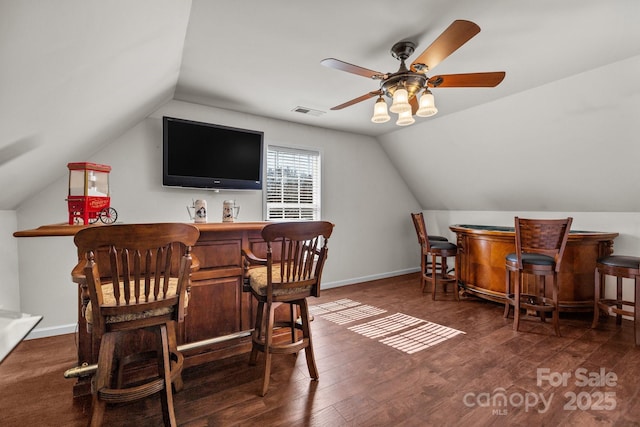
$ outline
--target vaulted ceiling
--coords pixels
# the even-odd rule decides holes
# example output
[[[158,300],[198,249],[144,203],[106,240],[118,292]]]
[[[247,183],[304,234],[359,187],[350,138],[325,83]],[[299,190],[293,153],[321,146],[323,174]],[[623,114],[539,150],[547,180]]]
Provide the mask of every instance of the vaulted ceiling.
[[[412,40],[420,53],[456,19],[472,20],[483,30],[435,68],[438,74],[506,70],[506,79],[495,89],[434,89],[439,115],[419,121],[435,120],[565,78],[640,55],[640,3],[636,0],[540,0],[533,2],[506,0],[405,0],[398,2],[373,0],[327,1],[316,3],[287,0],[214,1],[204,0],[121,0],[111,1],[57,0],[46,2],[0,1],[0,182],[4,183],[0,198],[0,209],[14,209],[26,198],[38,193],[49,180],[60,176],[60,167],[70,160],[86,158],[101,146],[140,121],[171,99],[175,99],[278,119],[379,137],[399,129],[392,121],[382,125],[369,122],[375,98],[335,112],[329,108],[379,88],[377,81],[320,66],[321,59],[331,57],[381,72],[395,72],[399,64],[388,51],[399,40]],[[320,111],[320,115],[306,115],[293,111],[297,106]],[[596,81],[584,91],[606,89],[607,81]]]

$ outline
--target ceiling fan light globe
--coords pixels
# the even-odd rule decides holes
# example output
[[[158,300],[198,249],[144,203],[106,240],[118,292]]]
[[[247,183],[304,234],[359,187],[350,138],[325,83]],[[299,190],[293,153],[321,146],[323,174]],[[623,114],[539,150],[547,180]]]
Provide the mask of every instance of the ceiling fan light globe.
[[[397,88],[393,94],[393,101],[391,106],[389,109],[391,112],[399,114],[407,111],[411,111],[411,106],[408,101],[408,93],[406,89],[402,88]]]
[[[398,121],[397,119],[396,124],[396,125],[401,126],[407,126],[413,124],[416,120],[413,118],[411,110],[409,110],[399,113]]]
[[[387,104],[381,96],[375,104],[374,109],[374,113],[371,119],[372,123],[384,123],[390,120],[390,117],[387,111]]]
[[[435,106],[435,102],[433,94],[428,90],[426,90],[421,97],[419,103],[419,107],[415,115],[422,117],[429,117],[435,115],[438,111]]]

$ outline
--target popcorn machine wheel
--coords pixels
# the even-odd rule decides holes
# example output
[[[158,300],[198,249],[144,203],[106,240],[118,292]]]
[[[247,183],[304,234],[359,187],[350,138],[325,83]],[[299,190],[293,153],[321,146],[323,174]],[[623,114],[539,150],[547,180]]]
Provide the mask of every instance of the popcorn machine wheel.
[[[107,165],[85,162],[78,162],[76,163],[68,163],[69,175],[69,189],[67,201],[68,202],[69,224],[91,224],[96,223],[99,219],[102,223],[110,224],[115,222],[117,218],[117,211],[110,206],[109,179],[109,174],[111,167]]]

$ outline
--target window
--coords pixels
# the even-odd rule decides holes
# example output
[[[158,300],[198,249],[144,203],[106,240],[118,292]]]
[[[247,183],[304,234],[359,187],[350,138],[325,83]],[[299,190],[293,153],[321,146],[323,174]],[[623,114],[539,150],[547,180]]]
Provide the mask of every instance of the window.
[[[320,152],[275,146],[268,146],[267,153],[266,206],[266,220],[320,220]]]

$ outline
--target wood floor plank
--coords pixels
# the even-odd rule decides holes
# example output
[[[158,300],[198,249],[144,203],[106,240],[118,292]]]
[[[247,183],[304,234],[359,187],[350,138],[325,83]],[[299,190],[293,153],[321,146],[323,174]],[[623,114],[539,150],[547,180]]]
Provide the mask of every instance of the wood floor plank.
[[[626,320],[619,327],[613,319],[603,319],[596,329],[590,329],[590,315],[568,314],[561,317],[561,337],[556,337],[550,322],[542,323],[537,319],[522,319],[520,333],[512,330],[512,319],[503,319],[503,305],[471,298],[456,301],[451,291],[432,301],[430,293],[421,293],[418,276],[413,274],[322,291],[322,297],[310,301],[314,306],[345,298],[385,311],[378,314],[340,325],[317,313],[312,324],[316,360],[320,374],[318,382],[309,378],[304,355],[274,357],[270,389],[265,398],[257,395],[261,380],[261,367],[248,365],[248,354],[185,369],[183,390],[174,396],[176,416],[180,425],[190,427],[219,426],[359,426],[386,425],[409,426],[577,425],[640,425],[640,349],[633,344],[633,324]],[[8,427],[30,425],[82,426],[88,421],[89,400],[72,398],[73,380],[64,379],[62,373],[75,364],[75,335],[71,335],[24,341],[0,366],[0,425]],[[370,338],[349,328],[398,313],[465,332],[411,355],[381,342],[385,338],[416,330],[420,325],[409,325],[375,338]],[[160,401],[156,395],[138,402],[108,407],[106,421],[122,426],[161,425]],[[582,385],[576,381],[578,368],[589,374],[605,371],[617,375],[615,386]],[[594,407],[598,393],[610,393],[615,404],[612,410]],[[565,384],[553,384],[550,378],[564,373],[569,375]],[[582,401],[574,400],[575,407],[571,406],[571,396],[581,396]],[[540,382],[539,369],[547,374]]]

